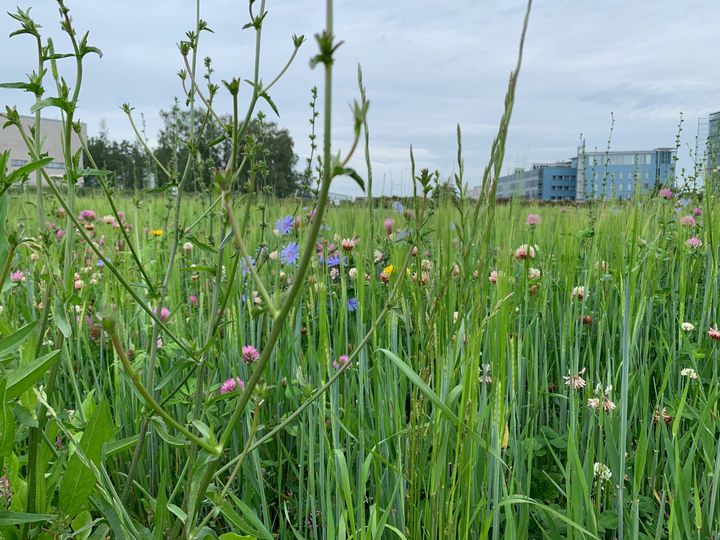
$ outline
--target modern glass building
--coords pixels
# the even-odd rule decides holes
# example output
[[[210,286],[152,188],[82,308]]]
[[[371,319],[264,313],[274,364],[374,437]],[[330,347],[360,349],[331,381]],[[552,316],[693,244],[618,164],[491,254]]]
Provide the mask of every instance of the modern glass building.
[[[716,171],[720,166],[720,111],[709,115],[707,127],[707,142],[705,160],[705,170],[706,176]]]
[[[576,196],[576,168],[572,160],[567,162],[545,163],[536,163],[528,170],[516,169],[514,173],[499,177],[496,198],[503,199],[518,196],[529,199],[552,200],[574,200]]]
[[[592,199],[600,197],[628,199],[633,197],[637,190],[642,193],[673,181],[675,169],[675,148],[659,148],[651,150],[635,151],[588,152],[581,146],[576,157],[568,161],[551,163],[534,163],[530,169],[517,169],[512,173],[499,178],[496,197],[501,200],[516,196],[547,201]],[[720,143],[720,113],[718,119],[718,138]]]
[[[675,172],[675,148],[659,148],[651,150],[634,151],[588,152],[581,146],[578,150],[577,196],[578,200],[602,197],[628,199],[633,197],[638,189],[642,193],[653,189],[657,186],[672,182]]]

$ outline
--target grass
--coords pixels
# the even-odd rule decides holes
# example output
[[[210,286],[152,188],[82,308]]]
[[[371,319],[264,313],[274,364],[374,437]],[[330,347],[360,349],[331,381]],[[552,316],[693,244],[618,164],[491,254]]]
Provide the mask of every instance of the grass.
[[[264,375],[226,449],[227,462],[213,477],[210,494],[199,510],[212,529],[268,537],[540,538],[615,537],[622,523],[629,538],[710,537],[718,528],[716,465],[720,452],[715,431],[718,400],[716,347],[706,330],[715,324],[717,285],[715,211],[709,203],[693,228],[678,224],[677,200],[649,199],[635,205],[599,204],[586,208],[503,206],[497,208],[488,267],[498,271],[495,285],[484,275],[472,276],[478,246],[462,243],[457,209],[446,205],[428,206],[416,257],[410,257],[406,277],[398,272],[410,248],[401,231],[415,227],[413,214],[378,207],[373,239],[363,206],[348,206],[330,210],[319,240],[327,248],[345,238],[359,237],[358,245],[340,259],[337,275],[316,257],[298,305],[292,312]],[[86,432],[96,402],[108,404],[114,443],[105,442],[107,479],[121,491],[143,418],[151,426],[125,508],[137,527],[168,531],[196,472],[187,467],[187,440],[144,405],[95,318],[112,315],[134,370],[145,376],[155,337],[151,319],[79,243],[73,266],[85,284],[67,302],[75,312],[50,399],[69,434]],[[262,348],[271,322],[248,274],[240,271],[229,286],[225,317],[216,340],[210,343],[202,373],[180,347],[161,334],[153,390],[170,415],[200,432],[221,430],[239,393],[219,394],[220,385],[232,376],[248,380],[253,368],[241,361],[243,344]],[[168,328],[192,349],[198,346],[212,316],[215,247],[222,210],[216,208],[192,235],[193,248],[179,255],[167,286]],[[19,251],[12,268],[26,271],[26,282],[4,285],[1,321],[4,335],[35,318],[36,306],[58,275],[63,243],[50,235]],[[309,210],[289,202],[269,202],[263,210],[267,227],[249,227],[246,242],[257,257],[257,271],[273,294],[286,289],[293,269],[272,256],[290,241],[302,240]],[[169,228],[171,208],[162,197],[135,204],[128,198],[117,201],[132,226],[130,237],[151,281],[158,282],[166,272],[172,235],[143,231]],[[120,231],[97,221],[92,235],[131,286],[141,290],[143,279],[127,249],[119,251]],[[61,432],[56,455],[47,457],[46,492],[48,511],[54,507],[52,485],[66,465],[68,442]],[[24,511],[22,444],[5,461],[15,493],[11,509]],[[35,211],[30,198],[12,197],[15,227],[33,230]],[[332,362],[354,350],[384,307],[390,310],[340,376]],[[303,224],[281,237],[269,231],[276,218],[297,215]],[[207,199],[186,200],[183,223],[191,224],[210,206]],[[254,444],[297,410],[333,376],[338,379],[275,434]],[[587,407],[596,387],[618,406],[612,411]],[[105,200],[78,198],[77,203],[102,215],[110,211]],[[520,260],[512,255],[520,244],[537,245],[537,257]],[[238,255],[228,252],[223,256],[224,276],[233,271]],[[564,377],[581,373],[586,385],[566,386]],[[388,216],[396,221],[392,238],[387,235],[381,221]],[[683,243],[693,233],[705,242],[693,250]],[[228,482],[226,500],[214,508],[214,497]],[[524,225],[528,212],[542,216],[539,226]],[[59,425],[48,421],[44,434],[52,441]],[[608,481],[595,474],[596,463],[609,467]],[[395,269],[386,285],[379,275],[391,263]],[[576,286],[586,287],[582,301],[571,293]],[[695,369],[698,379],[680,375],[685,367]],[[347,299],[357,298],[358,310],[349,312]],[[531,267],[540,270],[540,278],[528,279]],[[236,472],[231,458],[245,457]],[[470,259],[455,258],[469,246]],[[694,323],[694,331],[682,330],[682,322]]]

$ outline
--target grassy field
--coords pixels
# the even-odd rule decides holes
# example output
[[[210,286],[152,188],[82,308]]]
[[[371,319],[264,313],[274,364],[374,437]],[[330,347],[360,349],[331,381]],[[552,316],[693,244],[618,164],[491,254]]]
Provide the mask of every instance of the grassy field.
[[[271,200],[266,147],[248,131],[260,100],[275,108],[268,92],[290,67],[306,38],[294,35],[288,62],[263,86],[259,63],[266,2],[250,0],[246,28],[255,38],[253,79],[216,78],[198,43],[209,29],[195,1],[195,25],[177,46],[185,69],[179,72],[188,127],[173,137],[172,159],[163,163],[146,139],[141,116],[128,104],[122,107],[139,141],[136,148],[161,176],[161,189],[130,195],[112,192],[116,177],[96,163],[85,140],[72,147],[78,133],[84,58],[101,54],[75,26],[63,0],[58,0],[62,46],[47,40],[27,10],[10,14],[19,29],[10,36],[34,37],[38,58],[29,62],[29,83],[3,82],[2,87],[32,94],[35,119],[31,129],[10,106],[0,117],[25,142],[28,163],[12,171],[9,151],[0,153],[0,532],[2,539],[274,540],[279,539],[707,539],[720,537],[720,470],[718,342],[718,178],[704,177],[705,193],[691,191],[702,168],[627,202],[600,200],[577,206],[496,205],[495,196],[514,102],[531,2],[527,4],[516,64],[510,75],[498,130],[489,152],[479,201],[468,201],[459,126],[457,164],[450,186],[411,160],[412,198],[383,202],[373,200],[368,101],[358,68],[359,99],[351,107],[354,137],[347,154],[335,153],[332,129],[334,53],[341,43],[333,33],[333,0],[326,0],[324,31],[315,35],[317,54],[310,60],[324,84],[311,92],[310,154],[300,191],[312,198]],[[49,175],[41,111],[48,107],[62,117],[62,176]],[[343,176],[359,183],[371,203],[328,208],[332,180]],[[89,197],[79,187],[79,178],[97,179],[104,191]],[[233,99],[229,115],[212,108],[217,92]],[[221,142],[229,148],[221,161],[200,154]],[[44,192],[20,189],[29,176],[44,180]],[[365,171],[355,171],[353,155],[364,149]],[[187,194],[189,186],[201,186],[205,194]]]
[[[259,538],[614,538],[620,524],[631,538],[709,538],[718,531],[718,376],[716,340],[718,212],[712,203],[658,196],[632,204],[533,208],[514,203],[497,208],[487,253],[471,234],[462,215],[472,208],[418,200],[411,208],[375,208],[372,221],[365,206],[332,208],[326,217],[301,295],[212,477],[207,498],[194,501],[199,523],[220,534],[227,531]],[[106,199],[77,198],[83,230],[119,274],[115,276],[78,234],[72,247],[71,295],[62,301],[63,279],[64,221],[49,211],[44,232],[19,245],[2,292],[0,330],[5,337],[33,321],[47,328],[40,343],[30,338],[7,349],[22,351],[4,363],[25,365],[61,345],[56,361],[36,380],[47,393],[25,390],[6,412],[15,416],[15,435],[3,462],[12,495],[4,499],[9,510],[25,512],[28,494],[27,430],[40,422],[42,443],[35,457],[43,473],[35,479],[36,512],[60,515],[46,529],[57,532],[87,526],[100,539],[107,530],[125,526],[158,538],[173,537],[208,455],[153,410],[138,392],[111,341],[116,338],[131,367],[167,413],[198,436],[221,432],[253,371],[256,350],[263,351],[273,317],[223,224],[221,206],[201,197],[185,199],[179,238],[174,236],[171,197],[115,200],[128,225],[125,238]],[[287,291],[294,274],[292,243],[301,243],[313,218],[304,203],[268,201],[247,207],[245,243],[272,301]],[[98,467],[81,505],[66,501],[68,468],[85,466],[74,460],[69,437],[80,438],[80,446]],[[10,200],[11,230],[21,236],[37,228],[34,196],[14,195]],[[155,307],[165,330],[131,297],[131,290]],[[37,400],[46,400],[53,412],[45,418],[34,417]],[[165,290],[149,288],[167,277]],[[144,428],[143,452],[135,453]]]

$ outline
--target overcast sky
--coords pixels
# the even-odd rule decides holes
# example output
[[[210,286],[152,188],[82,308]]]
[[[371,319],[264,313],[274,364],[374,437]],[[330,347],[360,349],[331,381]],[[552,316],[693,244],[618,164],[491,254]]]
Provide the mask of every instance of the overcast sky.
[[[581,133],[589,147],[606,147],[612,111],[616,119],[612,148],[625,151],[674,145],[681,111],[685,115],[680,166],[691,167],[688,146],[694,149],[698,118],[720,109],[720,41],[717,36],[720,2],[713,0],[656,0],[652,2],[621,0],[535,0],[503,169],[574,157]],[[439,2],[416,0],[336,0],[335,5],[335,34],[346,43],[337,51],[334,93],[334,150],[349,148],[352,122],[348,106],[357,96],[356,67],[360,62],[371,105],[369,118],[376,193],[410,193],[408,146],[412,143],[418,167],[439,169],[444,178],[455,170],[455,124],[462,125],[466,180],[471,186],[479,183],[502,110],[508,75],[515,61],[525,2],[517,0],[454,0]],[[79,114],[93,136],[105,120],[112,138],[131,138],[131,130],[119,106],[127,101],[146,117],[148,133],[153,138],[161,124],[158,112],[182,93],[176,73],[183,64],[176,45],[194,25],[194,0],[66,0],[78,30],[90,30],[90,42],[103,50],[105,56],[87,60]],[[291,131],[301,163],[307,154],[310,87],[322,83],[322,70],[309,68],[309,59],[317,50],[312,36],[324,28],[324,3],[320,0],[268,0],[263,39],[261,77],[271,81],[292,50],[291,34],[304,34],[308,39],[292,67],[270,94],[281,112],[277,122]],[[201,16],[216,33],[202,35],[201,55],[214,59],[216,82],[236,76],[252,78],[253,30],[240,30],[248,20],[246,0],[202,0]],[[3,56],[0,80],[20,81],[36,64],[31,37],[6,38],[17,23],[4,15],[0,19],[0,48]],[[60,34],[55,1],[17,1],[22,8],[33,6],[33,14],[62,51],[69,47]],[[25,113],[32,101],[16,91],[0,90],[0,103],[16,104]],[[337,179],[333,192],[357,193],[351,180]],[[64,61],[68,81],[74,78],[72,62]],[[218,100],[219,108],[226,112],[228,100]],[[364,173],[360,159],[354,164]]]

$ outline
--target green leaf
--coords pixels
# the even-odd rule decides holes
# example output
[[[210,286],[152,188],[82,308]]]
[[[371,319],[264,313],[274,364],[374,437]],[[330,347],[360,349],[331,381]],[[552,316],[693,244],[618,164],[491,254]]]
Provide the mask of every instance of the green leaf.
[[[133,435],[133,436],[116,441],[109,442],[105,443],[104,448],[104,453],[106,458],[111,457],[133,447],[137,443],[139,439],[139,435]]]
[[[32,386],[43,376],[45,372],[55,361],[61,352],[58,350],[49,353],[35,360],[31,364],[14,369],[8,373],[7,382],[6,399],[11,400],[17,398],[26,390]]]
[[[68,515],[74,516],[85,509],[89,497],[95,486],[95,478],[92,472],[81,460],[77,451],[70,458],[59,491],[58,508]],[[98,406],[95,412],[83,434],[79,444],[79,449],[94,465],[99,466],[101,460],[103,444],[113,438],[114,431],[108,403],[103,401]]]
[[[0,339],[0,358],[16,350],[31,334],[38,322],[34,321],[22,327],[9,336]]]
[[[42,94],[43,89],[40,85],[36,83],[16,82],[9,83],[0,83],[0,88],[13,89],[19,89],[33,94],[38,95]]]
[[[10,455],[14,447],[15,439],[15,424],[12,412],[10,408],[6,394],[6,388],[7,380],[3,377],[0,381],[0,457],[5,457]]]
[[[150,419],[151,423],[155,428],[159,436],[167,443],[172,446],[179,447],[185,446],[188,444],[186,439],[178,436],[171,435],[168,430],[164,420],[160,416],[155,416]]]
[[[346,509],[349,514],[352,528],[354,528],[353,515],[354,507],[352,502],[352,498],[350,485],[349,474],[346,460],[342,450],[336,448],[334,450],[336,461],[336,466],[339,476],[338,481],[345,500]]]
[[[255,511],[246,504],[231,493],[229,493],[235,507],[239,509],[242,515],[242,519],[246,524],[250,526],[248,531],[256,536],[265,540],[273,540],[273,536],[260,519]],[[230,505],[226,503],[220,507],[220,512],[224,514]]]
[[[223,533],[217,540],[257,540],[257,537],[248,535],[241,535],[231,532],[227,533]]]
[[[360,176],[354,169],[347,167],[343,167],[336,165],[332,171],[332,177],[341,176],[348,176],[354,180],[363,192],[365,192],[365,185],[364,181]]]
[[[520,495],[515,495],[511,496],[508,496],[500,500],[498,507],[509,505],[526,504],[538,507],[549,514],[563,522],[567,525],[574,528],[585,536],[589,538],[597,539],[598,537],[562,513],[546,505],[540,503],[531,498]]]
[[[268,94],[264,91],[263,91],[258,95],[266,101],[273,111],[278,117],[280,116],[277,107],[273,101]]]
[[[72,328],[67,319],[65,307],[60,297],[56,296],[55,298],[53,311],[54,319],[56,325],[66,339],[72,335]]]
[[[92,527],[93,519],[89,511],[84,511],[79,513],[72,522],[72,529],[75,533],[74,538],[78,540],[86,540],[90,535],[92,531]]]
[[[54,520],[57,516],[46,514],[22,513],[16,512],[0,511],[0,526],[16,525],[23,524],[50,521]]]
[[[616,510],[606,510],[600,514],[599,525],[605,530],[616,530],[618,527],[618,515]]]
[[[43,168],[53,161],[51,157],[46,157],[26,164],[13,171],[8,178],[9,183],[16,183],[26,178],[30,173]]]
[[[188,519],[192,523],[199,508],[204,500],[205,496],[202,489],[203,479],[212,461],[217,460],[217,456],[209,454],[206,450],[202,450],[198,455],[190,474],[190,481],[188,487],[189,497],[188,495],[187,509]]]
[[[167,491],[166,487],[167,481],[167,475],[161,475],[159,488],[157,494],[153,511],[154,516],[153,521],[153,540],[163,540],[165,537],[165,527],[166,517],[168,513],[167,506]]]
[[[199,240],[195,235],[189,235],[185,237],[194,244],[193,245],[199,248],[208,253],[214,254],[218,252],[214,247],[206,243]]]
[[[0,196],[0,264],[4,265],[9,249],[9,245],[7,237],[6,226],[8,214],[9,198],[7,193],[2,193]],[[2,185],[4,182],[5,167],[4,163],[9,156],[9,153],[5,152],[0,153],[0,190],[5,189]],[[4,283],[0,283],[0,287],[1,289]]]
[[[55,53],[44,57],[44,60],[56,60],[68,58],[72,57],[76,57],[74,53]]]
[[[168,182],[161,186],[156,188],[148,189],[145,190],[146,193],[160,193],[165,191],[173,187],[177,187],[177,184],[173,182]]]
[[[384,353],[417,388],[439,408],[441,412],[450,418],[454,423],[459,424],[459,419],[430,387],[423,381],[421,377],[414,372],[412,368],[396,355],[390,351],[385,349],[378,349],[378,351]]]
[[[206,144],[210,148],[219,144],[228,139],[228,135],[222,134],[213,139]]]
[[[57,107],[68,113],[72,112],[74,109],[74,104],[64,99],[55,97],[49,97],[36,102],[30,109],[30,112],[34,113],[43,109],[50,107]]]

